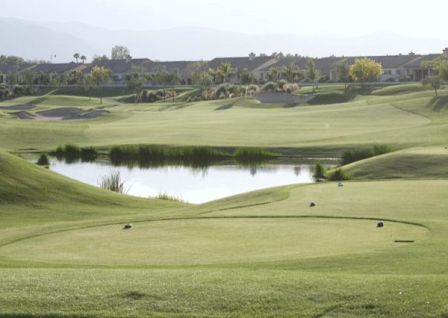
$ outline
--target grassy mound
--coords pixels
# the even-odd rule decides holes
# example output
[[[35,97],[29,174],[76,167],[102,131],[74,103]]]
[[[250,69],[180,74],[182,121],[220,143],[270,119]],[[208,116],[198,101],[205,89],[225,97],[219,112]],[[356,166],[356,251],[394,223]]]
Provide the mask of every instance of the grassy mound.
[[[385,87],[375,90],[371,93],[372,95],[381,96],[385,96],[401,94],[414,93],[416,92],[428,90],[427,88],[420,84],[402,84],[398,85],[390,86]]]
[[[119,195],[112,192],[102,190],[74,181],[51,172],[44,168],[28,162],[13,155],[0,151],[0,216],[2,220],[0,228],[38,223],[43,224],[50,221],[75,221],[129,214],[142,213],[142,211],[152,212],[173,207],[184,206],[179,203],[160,200],[147,200]]]
[[[361,179],[393,179],[397,178],[410,179],[448,179],[448,149],[442,146],[435,147],[410,149],[396,152],[364,160],[347,166],[346,171],[350,174],[352,178]]]

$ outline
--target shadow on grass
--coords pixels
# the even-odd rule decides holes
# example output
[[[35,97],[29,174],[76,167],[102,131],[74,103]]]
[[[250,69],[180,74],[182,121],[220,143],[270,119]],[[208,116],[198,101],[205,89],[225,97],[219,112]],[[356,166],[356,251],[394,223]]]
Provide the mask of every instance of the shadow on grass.
[[[347,93],[347,94],[336,92],[338,93],[331,93],[317,94],[314,98],[309,101],[308,102],[309,105],[318,105],[333,104],[346,103],[352,101],[356,96],[356,94]]]
[[[134,291],[130,291],[123,294],[122,295],[123,298],[131,300],[140,300],[146,298],[151,298],[157,300],[162,300],[163,298],[157,295],[142,293],[144,292]]]
[[[432,98],[428,105],[428,107],[432,108],[433,111],[440,112],[448,109],[448,95],[444,96],[442,96],[434,97]]]
[[[12,313],[1,313],[0,311],[0,317],[3,318],[94,318],[95,316],[90,315],[86,315],[78,314],[80,315],[66,314],[34,314],[16,313],[18,314]]]

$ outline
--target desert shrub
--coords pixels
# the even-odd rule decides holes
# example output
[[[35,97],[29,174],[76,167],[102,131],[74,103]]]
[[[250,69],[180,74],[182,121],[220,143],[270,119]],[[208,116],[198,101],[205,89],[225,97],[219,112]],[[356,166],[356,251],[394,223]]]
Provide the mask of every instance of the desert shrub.
[[[284,90],[286,86],[289,83],[285,80],[283,79],[279,81],[278,80],[277,86],[278,84],[278,88],[281,90]]]
[[[37,161],[37,165],[44,166],[49,166],[50,163],[48,158],[46,154],[41,154]]]
[[[332,181],[341,181],[348,180],[350,179],[348,174],[341,169],[337,169],[329,175],[329,180]]]
[[[286,93],[291,94],[298,90],[299,89],[299,85],[298,85],[294,83],[290,83],[285,85],[284,84],[283,89]]]
[[[249,87],[248,85],[247,91],[246,89],[248,95],[253,95],[258,91],[259,87],[256,85],[250,85]]]
[[[222,84],[217,87],[214,94],[216,99],[225,98],[228,96],[229,92],[226,84]]]
[[[275,92],[277,89],[277,84],[273,82],[269,82],[262,86],[261,91],[266,92]]]
[[[236,85],[229,85],[227,88],[228,93],[231,94],[235,96],[239,96],[241,94],[242,90],[242,86]]]
[[[156,96],[159,100],[164,99],[164,98],[166,94],[165,90],[162,90],[160,89],[156,91],[155,94]]]
[[[144,102],[148,102],[150,103],[154,102],[158,100],[158,98],[155,92],[151,91],[148,91],[146,95],[146,100],[145,98]]]
[[[315,164],[313,177],[317,180],[318,179],[324,179],[326,178],[325,169],[323,165],[319,162],[318,162]]]
[[[103,189],[119,193],[126,193],[124,180],[123,180],[119,171],[111,171],[109,175],[103,176],[100,182],[99,181],[99,186]]]

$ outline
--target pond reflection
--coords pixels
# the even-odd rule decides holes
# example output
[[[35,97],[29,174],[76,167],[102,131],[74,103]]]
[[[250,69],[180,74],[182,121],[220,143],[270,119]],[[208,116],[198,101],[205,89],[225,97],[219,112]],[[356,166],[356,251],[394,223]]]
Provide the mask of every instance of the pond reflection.
[[[248,165],[244,166],[234,164],[230,165],[214,165],[206,167],[192,167],[175,165],[147,167],[131,166],[115,166],[109,163],[89,162],[77,162],[69,163],[56,160],[51,160],[50,170],[71,178],[97,187],[100,179],[114,171],[119,171],[125,182],[125,186],[128,190],[129,195],[145,197],[154,197],[164,193],[191,203],[202,203],[250,191],[289,184],[308,183],[314,183],[310,165],[274,164]]]

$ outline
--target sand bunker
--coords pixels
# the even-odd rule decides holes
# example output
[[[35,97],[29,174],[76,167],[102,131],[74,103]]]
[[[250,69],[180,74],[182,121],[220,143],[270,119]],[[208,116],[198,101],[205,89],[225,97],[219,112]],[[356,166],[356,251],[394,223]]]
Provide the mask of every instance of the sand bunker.
[[[11,113],[20,119],[46,120],[70,120],[91,119],[98,118],[110,112],[103,110],[97,110],[93,109],[85,110],[77,108],[69,107],[65,108],[60,108],[38,112],[35,114],[30,113],[26,111],[22,111]]]

